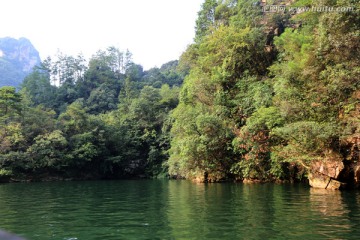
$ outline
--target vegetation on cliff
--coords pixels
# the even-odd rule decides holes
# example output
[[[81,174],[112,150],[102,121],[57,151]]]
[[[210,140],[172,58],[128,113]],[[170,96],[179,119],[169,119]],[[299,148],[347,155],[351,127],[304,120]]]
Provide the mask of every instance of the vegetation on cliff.
[[[353,6],[353,10],[345,12],[290,11],[287,5],[284,12],[264,12],[265,6],[256,1],[205,1],[197,23],[196,42],[182,55],[181,64],[190,68],[190,73],[186,78],[180,94],[180,103],[171,115],[174,119],[171,142],[170,157],[168,163],[170,174],[205,181],[216,181],[229,178],[261,180],[294,179],[306,177],[315,161],[336,161],[344,165],[355,165],[359,159],[360,115],[359,66],[359,32],[359,4],[354,1],[322,1],[320,5],[338,7]],[[318,6],[317,1],[296,1],[293,6]],[[354,173],[348,175],[354,177]]]
[[[357,180],[360,143],[360,49],[359,2],[349,0],[328,0],[320,2],[307,0],[285,1],[285,11],[266,11],[268,4],[281,4],[277,1],[206,0],[202,6],[196,25],[196,35],[194,41],[181,56],[180,61],[169,62],[161,67],[143,71],[142,67],[131,61],[131,54],[112,47],[94,55],[87,65],[81,56],[76,57],[60,55],[55,61],[48,59],[26,79],[20,92],[8,87],[0,89],[1,120],[0,153],[0,169],[8,175],[77,177],[82,178],[111,178],[139,176],[152,177],[160,174],[202,181],[217,181],[229,179],[272,180],[294,180],[322,174],[341,181],[353,182]],[[347,11],[314,11],[324,6],[340,9],[350,7]],[[331,163],[335,173],[330,176],[325,162]],[[291,11],[291,7],[308,7],[309,11]]]

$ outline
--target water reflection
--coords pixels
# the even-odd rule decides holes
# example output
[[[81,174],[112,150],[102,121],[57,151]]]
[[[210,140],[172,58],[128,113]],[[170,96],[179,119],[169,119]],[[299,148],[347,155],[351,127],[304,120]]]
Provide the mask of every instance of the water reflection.
[[[314,214],[313,218],[314,225],[318,234],[323,236],[327,238],[338,239],[349,239],[344,236],[352,235],[351,234],[352,223],[349,217],[350,210],[347,205],[342,192],[340,191],[331,191],[323,189],[319,189],[311,188],[309,193],[309,199],[312,213]]]
[[[291,185],[259,184],[249,185],[229,183],[221,184],[196,184],[186,181],[112,181],[108,182],[89,182],[18,184],[0,185],[0,228],[26,236],[29,240],[76,239],[108,239],[237,239],[358,239],[360,235],[360,194],[356,192],[345,192],[310,189],[303,185]]]
[[[298,216],[292,212],[302,211],[301,209],[293,208],[287,208],[286,206],[296,194],[296,190],[284,188],[284,186],[270,184],[258,185],[228,184],[215,184],[195,185],[185,182],[171,182],[169,185],[169,200],[168,219],[172,229],[172,236],[176,239],[203,239],[204,237],[212,239],[278,239],[282,237],[295,236],[303,237],[308,231],[308,226],[303,226],[300,224],[295,232],[290,229],[294,229],[294,222],[298,221]],[[298,197],[295,201],[299,201]]]
[[[160,181],[150,181],[140,182],[132,181],[114,182],[82,182],[58,183],[12,184],[0,186],[0,228],[25,236],[30,240],[35,239],[39,240],[60,239],[132,239],[146,239],[150,235],[167,235],[166,208],[167,188],[167,184]]]
[[[169,183],[169,200],[167,217],[172,230],[172,238],[177,239],[203,239],[204,237],[212,239],[332,239],[353,239],[354,234],[360,234],[359,229],[355,228],[349,215],[350,211],[342,192],[338,191],[325,191],[314,189],[310,189],[302,185],[276,185],[272,184],[254,185],[232,184],[214,184],[196,185],[178,181]]]
[[[309,199],[311,204],[312,211],[317,212],[326,217],[342,217],[349,213],[349,211],[344,203],[342,193],[341,191],[336,191],[323,189],[319,189],[311,188],[310,191]]]

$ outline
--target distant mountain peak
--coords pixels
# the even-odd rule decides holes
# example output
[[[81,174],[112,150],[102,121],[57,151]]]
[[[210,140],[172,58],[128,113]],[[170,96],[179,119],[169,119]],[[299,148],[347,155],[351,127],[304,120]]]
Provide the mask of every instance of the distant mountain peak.
[[[19,87],[19,86],[27,75],[31,72],[33,68],[41,62],[40,58],[39,53],[28,39],[23,37],[17,39],[10,37],[0,38],[0,86],[12,86]]]

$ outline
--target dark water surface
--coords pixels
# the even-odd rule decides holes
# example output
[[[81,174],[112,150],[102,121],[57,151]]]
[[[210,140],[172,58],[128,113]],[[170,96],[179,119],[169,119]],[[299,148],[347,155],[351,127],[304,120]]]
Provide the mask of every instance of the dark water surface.
[[[196,184],[186,181],[136,180],[126,181],[54,182],[50,183],[6,184],[0,185],[0,229],[14,232],[31,240],[46,240],[57,239],[61,240],[122,239],[289,239],[360,239],[360,193],[356,191],[344,192],[312,189],[304,185],[244,184],[227,183],[217,184]]]

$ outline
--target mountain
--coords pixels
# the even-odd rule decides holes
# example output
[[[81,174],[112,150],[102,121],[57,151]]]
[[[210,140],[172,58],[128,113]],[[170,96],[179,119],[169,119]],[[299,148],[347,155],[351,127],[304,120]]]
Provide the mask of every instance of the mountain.
[[[38,65],[41,61],[39,53],[28,39],[24,38],[16,39],[9,37],[0,38],[0,87],[5,86],[12,86],[19,87],[22,82],[27,75],[31,72],[34,66]]]

